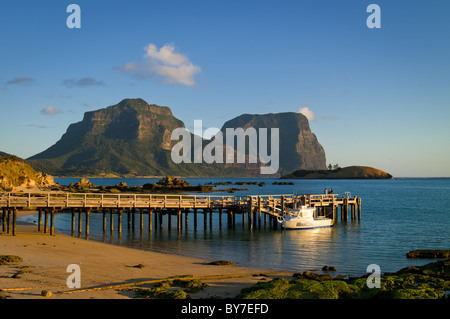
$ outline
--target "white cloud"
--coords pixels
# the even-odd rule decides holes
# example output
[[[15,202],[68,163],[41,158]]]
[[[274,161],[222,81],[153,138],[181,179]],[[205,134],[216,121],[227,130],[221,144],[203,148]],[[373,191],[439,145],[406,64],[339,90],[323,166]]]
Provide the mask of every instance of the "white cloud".
[[[298,110],[297,113],[300,113],[304,115],[308,120],[309,121],[314,121],[315,119],[314,113],[307,107],[303,107]]]
[[[62,110],[53,106],[47,106],[47,107],[41,110],[41,114],[42,113],[46,115],[55,115],[63,112],[62,111]]]
[[[149,44],[143,49],[145,50],[144,61],[140,63],[129,62],[118,69],[124,72],[129,73],[141,78],[147,78],[155,76],[159,77],[163,82],[173,84],[180,84],[188,86],[195,86],[196,84],[194,77],[197,74],[201,72],[201,68],[190,61],[188,57],[180,53],[175,52],[174,44],[167,44],[158,49],[155,44]]]

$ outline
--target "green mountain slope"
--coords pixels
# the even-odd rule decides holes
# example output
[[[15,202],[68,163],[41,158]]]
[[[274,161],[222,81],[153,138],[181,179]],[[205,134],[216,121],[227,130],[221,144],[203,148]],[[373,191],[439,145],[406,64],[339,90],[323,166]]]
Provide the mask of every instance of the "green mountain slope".
[[[177,128],[185,128],[184,122],[174,117],[169,108],[150,104],[141,99],[125,99],[118,104],[99,110],[85,113],[83,120],[70,126],[58,142],[46,150],[27,159],[27,163],[35,168],[56,176],[158,176],[169,175],[199,177],[216,176],[257,176],[259,172],[259,164],[214,164],[174,163],[171,158],[172,147],[179,141],[171,141],[172,131]],[[308,122],[303,115],[295,113],[280,113],[282,114],[246,115],[227,122],[222,129],[229,127],[242,127],[253,124],[257,127],[280,127],[280,162],[284,164],[280,166],[279,173],[292,171],[294,169],[313,169],[325,167],[325,154],[316,137],[310,131]],[[211,141],[203,140],[203,146]],[[189,138],[194,139],[192,133]]]

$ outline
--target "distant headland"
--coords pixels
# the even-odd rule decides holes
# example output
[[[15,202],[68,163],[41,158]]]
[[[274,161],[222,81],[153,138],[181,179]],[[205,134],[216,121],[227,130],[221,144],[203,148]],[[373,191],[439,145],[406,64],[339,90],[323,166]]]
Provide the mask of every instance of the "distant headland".
[[[322,170],[297,170],[289,174],[281,176],[281,179],[391,179],[393,176],[390,174],[381,170],[372,167],[364,166],[351,166],[347,167],[334,169]]]

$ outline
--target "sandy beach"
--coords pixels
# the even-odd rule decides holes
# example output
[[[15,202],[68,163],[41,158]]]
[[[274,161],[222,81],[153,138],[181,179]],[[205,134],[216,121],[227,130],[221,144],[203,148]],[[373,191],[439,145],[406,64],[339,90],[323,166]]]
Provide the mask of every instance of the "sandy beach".
[[[37,226],[18,222],[16,237],[0,232],[0,255],[15,255],[23,258],[23,262],[13,265],[0,265],[0,288],[7,299],[88,299],[92,298],[103,299],[119,299],[142,298],[138,294],[132,291],[126,291],[114,286],[126,284],[137,287],[150,288],[154,284],[147,281],[159,280],[174,276],[191,275],[195,277],[214,277],[201,280],[210,285],[195,294],[190,294],[191,298],[233,298],[239,294],[242,288],[250,286],[262,280],[268,280],[282,274],[260,269],[248,268],[247,267],[207,265],[212,261],[161,253],[145,251],[81,239],[58,233],[53,236],[37,231]],[[72,274],[66,270],[71,263],[80,266],[81,289],[67,288],[67,278]],[[46,298],[41,295],[42,290],[50,291],[52,295]],[[144,267],[134,267],[140,264]]]

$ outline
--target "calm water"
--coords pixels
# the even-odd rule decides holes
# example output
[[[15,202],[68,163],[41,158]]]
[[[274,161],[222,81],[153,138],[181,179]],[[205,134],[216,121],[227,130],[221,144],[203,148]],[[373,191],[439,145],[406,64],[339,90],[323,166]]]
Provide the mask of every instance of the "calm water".
[[[296,185],[272,185],[273,179],[239,178],[209,179],[191,178],[186,180],[193,185],[219,181],[265,181],[267,186],[221,186],[216,188],[238,187],[250,189],[232,194],[224,192],[214,193],[214,195],[253,195],[298,193],[302,194],[323,193],[325,187],[334,189],[334,193],[343,195],[347,191],[362,198],[362,220],[358,222],[337,222],[332,228],[295,231],[267,228],[248,230],[247,224],[244,228],[239,214],[236,219],[236,226],[233,230],[226,227],[227,217],[223,214],[223,227],[219,229],[218,214],[214,214],[213,228],[203,229],[203,214],[198,214],[198,228],[194,230],[193,214],[190,214],[188,230],[186,230],[183,218],[183,230],[179,233],[176,228],[176,216],[172,217],[172,229],[168,229],[166,215],[163,220],[164,230],[155,229],[150,234],[147,230],[147,215],[144,215],[144,232],[140,234],[137,217],[135,231],[128,231],[126,214],[123,215],[122,235],[119,239],[117,231],[117,216],[114,222],[115,231],[111,237],[109,230],[109,215],[108,220],[107,233],[103,235],[102,214],[91,214],[90,233],[89,239],[147,250],[185,255],[211,260],[223,259],[233,261],[239,265],[280,270],[299,271],[311,269],[319,269],[325,265],[335,266],[338,273],[349,275],[361,275],[366,273],[366,269],[369,264],[378,264],[383,272],[392,272],[411,265],[423,265],[431,260],[409,260],[404,256],[408,251],[416,249],[450,249],[450,179],[432,179],[356,180],[292,180]],[[114,185],[122,181],[126,182],[129,186],[137,186],[158,181],[160,179],[90,179],[95,185]],[[55,226],[60,231],[70,234],[71,214],[55,215]],[[68,184],[79,179],[56,179],[61,184]]]

